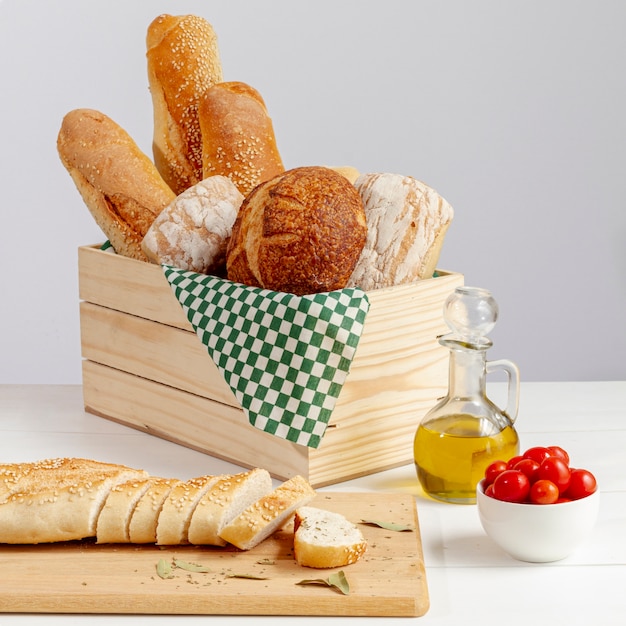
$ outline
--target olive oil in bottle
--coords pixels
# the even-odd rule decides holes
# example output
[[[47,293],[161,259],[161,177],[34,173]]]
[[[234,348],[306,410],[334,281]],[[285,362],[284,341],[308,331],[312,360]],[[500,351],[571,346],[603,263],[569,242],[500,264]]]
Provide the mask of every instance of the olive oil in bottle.
[[[469,504],[476,502],[476,488],[487,466],[494,460],[511,458],[519,452],[519,440],[513,424],[517,415],[519,388],[519,372],[515,364],[508,360],[486,361],[486,351],[493,344],[485,335],[493,329],[498,314],[497,303],[487,290],[460,286],[448,297],[444,306],[444,318],[453,332],[440,338],[439,342],[450,350],[448,393],[423,419],[417,430],[414,441],[414,457],[418,479],[425,493],[431,497],[447,502]],[[508,401],[506,410],[501,409],[486,397],[486,373],[503,370],[508,375]]]
[[[432,497],[442,500],[461,503],[474,501],[477,483],[482,479],[485,470],[494,460],[511,458],[516,455],[519,448],[517,434],[512,426],[507,426],[501,431],[488,435],[481,435],[478,420],[472,416],[453,415],[439,418],[419,427],[414,441],[414,457],[419,460],[417,467],[418,477],[424,491]]]

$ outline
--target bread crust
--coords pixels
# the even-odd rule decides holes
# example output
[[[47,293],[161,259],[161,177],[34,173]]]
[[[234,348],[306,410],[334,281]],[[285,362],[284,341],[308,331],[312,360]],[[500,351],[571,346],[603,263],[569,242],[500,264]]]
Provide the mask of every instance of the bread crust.
[[[209,88],[199,105],[199,116],[202,141],[203,178],[216,175],[222,175],[230,178],[245,197],[259,184],[283,172],[284,167],[277,145],[273,125],[262,96],[258,91],[246,83],[234,81],[218,83]]]
[[[453,219],[453,208],[434,189],[412,177],[389,173],[371,173],[361,175],[354,184],[362,199],[368,226],[367,241],[347,286],[359,286],[365,291],[400,285],[432,277],[438,262],[445,235]]]
[[[345,286],[358,260],[366,240],[367,230],[363,205],[359,194],[347,178],[327,167],[311,166],[292,169],[259,185],[245,199],[240,209],[227,250],[227,273],[230,280],[254,286],[301,295],[336,290]]]
[[[346,566],[354,563],[365,554],[367,547],[367,542],[358,528],[341,514],[320,509],[314,507],[306,506],[296,510],[294,522],[294,557],[298,565],[315,568],[329,568]]]
[[[203,99],[209,86],[222,81],[222,70],[216,34],[208,20],[192,15],[175,16],[163,14],[153,20],[148,28],[146,37],[148,81],[152,98],[154,123],[153,136],[153,152],[156,166],[165,181],[177,195],[203,179],[202,166],[202,143],[198,111],[199,102]]]
[[[141,242],[151,224],[165,206],[174,199],[174,193],[165,183],[153,163],[139,148],[127,132],[105,114],[93,109],[75,109],[64,116],[57,140],[57,147],[60,159],[72,178],[88,209],[118,254],[141,260],[147,260],[141,248]]]
[[[221,276],[225,275],[227,245],[243,196],[230,179],[223,176],[211,176],[184,191],[171,202],[154,221],[143,240],[141,246],[148,259],[155,263],[164,263],[185,270]]]
[[[121,465],[102,463],[86,459],[58,458],[29,463],[5,464],[0,466],[0,543],[18,544],[23,543],[32,544],[76,540],[95,536],[98,517],[111,490],[117,485],[130,480],[141,480],[148,476],[146,472]]]
[[[220,537],[227,542],[243,550],[250,550],[289,521],[297,509],[309,503],[315,497],[316,492],[302,476],[297,475],[280,485],[270,493],[254,502],[222,529]]]

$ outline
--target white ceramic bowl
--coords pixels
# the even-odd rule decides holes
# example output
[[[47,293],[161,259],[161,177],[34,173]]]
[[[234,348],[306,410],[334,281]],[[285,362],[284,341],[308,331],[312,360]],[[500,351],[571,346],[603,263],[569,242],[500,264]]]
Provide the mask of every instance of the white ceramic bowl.
[[[599,505],[599,491],[580,500],[549,505],[519,504],[501,501],[485,495],[481,481],[477,488],[477,507],[481,523],[487,535],[508,554],[516,559],[529,562],[548,562],[561,560],[569,555],[588,537],[596,522]]]

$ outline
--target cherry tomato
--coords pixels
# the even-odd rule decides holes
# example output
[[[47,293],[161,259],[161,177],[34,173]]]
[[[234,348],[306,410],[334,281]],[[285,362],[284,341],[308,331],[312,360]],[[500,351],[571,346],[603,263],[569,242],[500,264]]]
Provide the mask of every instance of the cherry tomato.
[[[500,500],[517,503],[521,503],[526,501],[530,490],[530,482],[527,476],[523,472],[513,469],[502,471],[495,479],[493,485],[493,497]]]
[[[571,474],[569,467],[561,458],[554,456],[548,456],[540,465],[538,471],[538,478],[548,480],[554,483],[558,488],[560,493],[564,494],[569,486]]]
[[[529,493],[530,503],[542,505],[556,503],[559,499],[559,488],[552,481],[544,479],[539,479],[531,485]]]
[[[511,458],[507,463],[507,469],[514,469],[514,466],[525,457],[519,455]]]
[[[493,484],[489,484],[491,485],[488,485],[484,492],[486,496],[493,497]]]
[[[507,463],[501,460],[497,460],[492,463],[486,468],[485,473],[485,481],[486,485],[492,484],[496,476],[503,471],[507,470]]]
[[[583,498],[595,492],[597,488],[597,483],[594,475],[589,471],[582,469],[575,469],[571,471],[569,485],[564,495],[568,498],[574,500]]]
[[[570,458],[568,453],[562,448],[558,446],[548,446],[547,448],[552,456],[556,456],[562,458],[566,464],[570,464]]]
[[[532,485],[538,478],[538,470],[540,465],[537,461],[528,458],[524,458],[515,465],[513,469],[521,471],[527,476]]]
[[[524,453],[522,457],[536,460],[540,465],[543,461],[543,460],[550,456],[551,454],[548,448],[539,446],[538,446],[527,449]]]

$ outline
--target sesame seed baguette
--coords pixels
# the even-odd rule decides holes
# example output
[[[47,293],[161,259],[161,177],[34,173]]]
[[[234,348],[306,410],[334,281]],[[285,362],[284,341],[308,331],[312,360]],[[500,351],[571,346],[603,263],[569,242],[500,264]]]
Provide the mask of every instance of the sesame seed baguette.
[[[295,514],[294,527],[294,557],[298,565],[315,568],[327,568],[347,566],[357,561],[366,551],[367,543],[358,527],[341,514],[320,509],[315,507],[306,506],[298,509]]]
[[[129,527],[129,539],[131,543],[143,544],[156,543],[157,537],[156,531],[160,512],[167,497],[174,487],[182,481],[176,479],[157,479],[143,495],[137,503],[131,517]]]
[[[77,458],[45,459],[34,463],[0,464],[0,543],[17,544],[31,544],[78,540],[95,536],[98,517],[110,492],[115,486],[131,480],[142,480],[148,476],[146,472],[118,465]]]
[[[146,39],[148,80],[152,98],[154,123],[153,134],[153,152],[156,165],[164,179],[177,195],[202,179],[202,145],[198,115],[198,106],[210,86],[222,80],[222,70],[216,34],[209,22],[200,17],[192,15],[175,16],[164,14],[154,19],[148,27]]]
[[[316,493],[309,483],[301,476],[297,475],[283,483],[267,495],[262,497],[247,508],[222,529],[220,535],[222,539],[243,550],[250,550],[287,523],[297,509],[307,504],[315,497]]]
[[[115,486],[111,490],[99,515],[96,528],[97,543],[130,543],[129,527],[131,518],[136,507],[141,498],[158,479],[153,477],[141,480],[132,480]]]
[[[65,114],[57,139],[57,148],[60,159],[73,180],[89,211],[118,254],[141,260],[148,260],[141,248],[141,242],[155,218],[176,197],[160,175],[152,161],[141,151],[127,132],[105,114],[92,109],[77,109]]]
[[[180,545],[189,543],[188,538],[188,530],[193,512],[202,496],[219,480],[220,476],[206,475],[176,484],[166,498],[159,514],[156,531],[156,544],[161,545]]]
[[[198,114],[201,132],[203,174],[204,178],[216,175],[221,175],[229,177],[245,197],[259,184],[283,172],[284,167],[277,145],[273,125],[262,96],[258,91],[246,83],[234,81],[218,83],[209,88],[199,104]]]
[[[226,545],[226,541],[220,537],[221,530],[239,514],[256,501],[271,492],[272,488],[271,476],[267,470],[256,468],[249,471],[223,477],[215,483],[199,501],[193,513],[188,532],[188,539],[191,544],[222,546]]]

